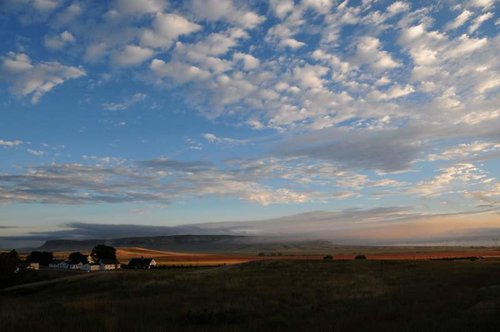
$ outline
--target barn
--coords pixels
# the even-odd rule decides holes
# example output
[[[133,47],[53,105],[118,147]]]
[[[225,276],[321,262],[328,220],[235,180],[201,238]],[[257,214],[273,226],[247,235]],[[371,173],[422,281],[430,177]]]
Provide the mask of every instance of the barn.
[[[128,264],[128,267],[132,269],[149,269],[154,268],[157,264],[155,260],[151,258],[145,258],[141,257],[143,258],[135,258],[130,260]]]

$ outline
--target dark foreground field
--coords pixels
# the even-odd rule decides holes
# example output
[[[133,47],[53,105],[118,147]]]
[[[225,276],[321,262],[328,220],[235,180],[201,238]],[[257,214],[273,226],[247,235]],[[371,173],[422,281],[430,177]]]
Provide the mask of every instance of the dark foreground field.
[[[26,285],[0,293],[0,331],[170,331],[175,330],[222,331],[259,330],[336,331],[500,331],[500,260],[456,261],[281,261],[252,262],[240,265],[208,269],[200,269],[141,271],[122,271],[76,275],[37,285]]]

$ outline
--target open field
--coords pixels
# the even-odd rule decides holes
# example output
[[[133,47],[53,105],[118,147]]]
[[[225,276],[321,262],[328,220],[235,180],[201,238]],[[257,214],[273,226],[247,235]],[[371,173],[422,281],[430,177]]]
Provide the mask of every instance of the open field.
[[[405,261],[373,261],[271,260],[214,268],[135,271],[128,270],[67,276],[47,284],[29,284],[0,293],[0,331],[173,331],[177,330],[206,331],[274,330],[323,331],[500,331],[500,259],[486,259],[476,261],[431,261],[427,260]]]
[[[160,265],[211,265],[236,264],[258,260],[275,260],[279,259],[292,260],[317,260],[321,259],[326,255],[333,255],[335,260],[352,260],[357,254],[362,254],[366,255],[368,259],[379,260],[409,260],[471,257],[500,258],[500,249],[496,248],[476,247],[467,248],[461,247],[368,247],[339,247],[332,249],[318,249],[312,252],[305,252],[298,250],[282,250],[278,252],[274,251],[262,251],[267,254],[272,253],[281,255],[279,256],[259,256],[256,252],[220,253],[201,253],[166,251],[148,249],[133,247],[121,247],[116,249],[118,258],[122,263],[127,263],[132,258],[143,257],[154,258]],[[65,259],[71,253],[68,251],[54,253],[56,258]]]

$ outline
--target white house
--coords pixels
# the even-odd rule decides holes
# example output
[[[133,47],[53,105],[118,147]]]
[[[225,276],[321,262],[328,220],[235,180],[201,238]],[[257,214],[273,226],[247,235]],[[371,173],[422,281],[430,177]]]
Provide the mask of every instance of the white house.
[[[58,260],[53,260],[53,261],[49,263],[48,267],[51,268],[58,268],[58,264],[62,261]]]
[[[78,264],[70,263],[68,265],[68,269],[75,270],[81,269],[84,264],[80,262]]]
[[[68,269],[70,265],[70,263],[66,261],[63,261],[59,263],[57,267],[57,268],[64,269]]]
[[[26,269],[31,270],[39,270],[40,266],[39,263],[34,262],[30,262],[29,264],[28,262]]]
[[[87,264],[82,265],[80,269],[87,272],[97,271],[101,270],[101,268],[100,264],[89,263],[85,263]]]
[[[99,261],[101,270],[105,271],[107,270],[111,270],[120,269],[121,267],[121,266],[120,262],[116,259],[102,259]]]

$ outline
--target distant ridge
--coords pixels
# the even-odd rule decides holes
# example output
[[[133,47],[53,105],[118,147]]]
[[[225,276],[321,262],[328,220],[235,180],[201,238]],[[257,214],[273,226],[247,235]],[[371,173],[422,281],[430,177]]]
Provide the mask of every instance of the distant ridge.
[[[215,252],[228,251],[235,252],[242,251],[277,250],[306,249],[329,248],[333,246],[331,242],[325,241],[284,240],[281,238],[246,236],[224,235],[170,235],[168,236],[137,237],[110,239],[68,240],[48,240],[38,249],[49,251],[90,251],[96,244],[104,244],[116,247],[139,247],[147,249],[174,251],[197,252]]]

